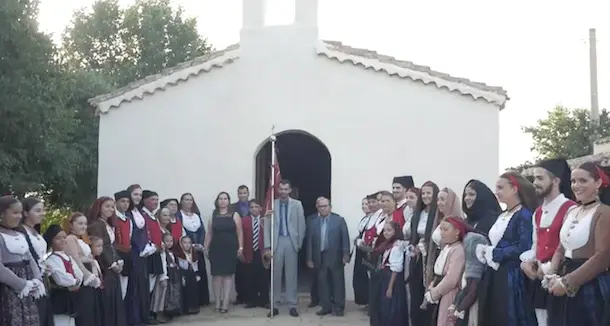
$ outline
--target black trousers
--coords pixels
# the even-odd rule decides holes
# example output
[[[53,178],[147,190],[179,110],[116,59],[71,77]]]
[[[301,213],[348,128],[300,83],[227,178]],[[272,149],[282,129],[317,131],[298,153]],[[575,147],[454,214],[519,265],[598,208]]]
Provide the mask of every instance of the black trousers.
[[[318,268],[318,294],[322,308],[326,310],[344,311],[345,305],[345,294],[344,267],[342,261],[329,260],[327,253],[323,252],[321,255],[321,262]]]
[[[242,290],[243,300],[248,304],[263,306],[269,303],[270,279],[269,270],[265,269],[262,262],[262,258],[260,250],[258,250],[253,253],[253,259],[251,263],[247,264],[242,264],[243,268],[244,283],[242,285]]]
[[[317,268],[315,268],[310,270],[310,280],[311,278],[310,289],[311,303],[316,305],[320,302],[319,298],[318,287],[318,276],[319,272]]]
[[[246,276],[246,269],[245,264],[238,260],[236,268],[235,276],[236,303],[242,303],[245,301],[244,294],[244,284]]]

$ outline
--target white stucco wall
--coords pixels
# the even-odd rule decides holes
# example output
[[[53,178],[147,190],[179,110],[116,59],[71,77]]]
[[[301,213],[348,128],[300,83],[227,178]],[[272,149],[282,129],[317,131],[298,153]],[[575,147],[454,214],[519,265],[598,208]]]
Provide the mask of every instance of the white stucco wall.
[[[271,125],[275,124],[277,132],[288,130],[304,130],[318,137],[329,148],[332,158],[332,188],[333,210],[344,214],[348,220],[350,235],[354,236],[361,215],[360,204],[362,196],[381,189],[389,189],[393,176],[412,174],[418,186],[431,179],[442,187],[447,186],[460,193],[466,181],[474,177],[492,185],[498,174],[498,108],[484,101],[439,89],[433,85],[426,85],[337,62],[316,55],[311,32],[288,27],[274,27],[258,33],[250,33],[247,39],[242,39],[242,52],[237,62],[130,103],[125,103],[101,116],[99,148],[99,195],[110,195],[132,183],[140,183],[144,188],[156,190],[162,198],[179,196],[183,192],[192,192],[203,212],[211,212],[215,195],[223,190],[233,194],[239,184],[254,185],[254,160],[257,148],[269,138]],[[347,296],[352,299],[352,265],[346,268]]]

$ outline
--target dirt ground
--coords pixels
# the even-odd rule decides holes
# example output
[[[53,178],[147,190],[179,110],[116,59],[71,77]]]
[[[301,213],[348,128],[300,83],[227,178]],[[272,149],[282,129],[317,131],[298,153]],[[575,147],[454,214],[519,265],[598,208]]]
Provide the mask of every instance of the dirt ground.
[[[352,303],[348,303],[345,313],[343,317],[328,316],[320,317],[315,314],[319,307],[313,308],[307,308],[307,304],[306,300],[300,300],[299,308],[300,314],[300,318],[295,318],[288,315],[288,310],[285,306],[279,307],[280,314],[272,319],[265,317],[268,311],[262,308],[248,309],[244,309],[243,306],[231,307],[229,313],[223,315],[213,312],[212,308],[206,307],[197,315],[181,317],[169,325],[173,326],[184,325],[210,325],[212,321],[215,326],[252,326],[275,325],[281,326],[294,325],[309,325],[332,326],[337,325],[368,326],[368,318],[363,310]]]

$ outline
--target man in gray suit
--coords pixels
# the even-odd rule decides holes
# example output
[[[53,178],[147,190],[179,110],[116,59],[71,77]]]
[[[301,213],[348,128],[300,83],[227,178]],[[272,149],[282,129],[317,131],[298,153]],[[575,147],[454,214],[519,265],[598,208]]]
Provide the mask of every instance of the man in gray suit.
[[[332,313],[338,316],[344,316],[345,300],[345,292],[344,265],[348,263],[350,259],[350,240],[347,225],[343,217],[331,212],[331,207],[330,202],[327,198],[321,197],[316,200],[316,206],[318,210],[318,215],[310,223],[310,229],[308,233],[307,246],[307,263],[310,268],[315,268],[318,272],[318,295],[322,309],[316,313],[321,316]]]
[[[265,255],[273,258],[274,277],[272,281],[274,288],[274,299],[276,304],[280,304],[282,281],[284,279],[285,286],[285,298],[289,308],[289,314],[294,317],[300,316],[297,310],[298,262],[298,253],[302,245],[305,235],[306,229],[306,225],[302,203],[298,200],[290,198],[291,188],[291,183],[287,180],[282,180],[279,184],[279,190],[280,198],[274,201],[274,211],[268,211],[265,217],[267,221],[264,224],[264,243],[266,251]],[[278,309],[274,307],[274,309],[268,313],[268,317],[279,314]],[[270,219],[273,219],[273,230],[271,230],[271,223]],[[273,236],[273,248],[271,248],[271,236]]]

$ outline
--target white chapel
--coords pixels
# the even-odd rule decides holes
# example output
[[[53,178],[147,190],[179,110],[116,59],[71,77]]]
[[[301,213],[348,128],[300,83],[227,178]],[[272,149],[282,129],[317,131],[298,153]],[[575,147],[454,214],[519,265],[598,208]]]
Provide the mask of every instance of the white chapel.
[[[295,0],[295,22],[286,26],[264,26],[265,0],[243,0],[243,23],[239,43],[182,64],[90,100],[100,116],[98,194],[108,196],[134,183],[158,192],[161,198],[176,197],[188,191],[193,194],[202,212],[212,212],[214,199],[221,190],[236,196],[236,188],[242,184],[250,186],[252,196],[262,200],[269,180],[270,145],[269,139],[273,129],[277,136],[278,157],[282,175],[292,181],[307,213],[315,213],[314,201],[317,196],[330,196],[334,212],[346,217],[351,237],[357,236],[357,225],[362,215],[359,204],[365,195],[390,187],[393,176],[412,175],[417,186],[430,179],[441,186],[461,191],[468,180],[475,178],[493,186],[499,170],[499,114],[508,99],[505,89],[457,77],[370,50],[350,47],[338,41],[320,40],[318,36],[318,0]],[[352,266],[346,266],[347,299],[351,298]]]

